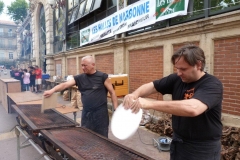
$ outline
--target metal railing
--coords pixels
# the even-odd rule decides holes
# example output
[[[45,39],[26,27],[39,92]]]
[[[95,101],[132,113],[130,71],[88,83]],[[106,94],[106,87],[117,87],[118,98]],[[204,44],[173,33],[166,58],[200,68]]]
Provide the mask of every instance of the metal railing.
[[[10,45],[0,44],[0,49],[8,49],[13,50],[17,49],[17,45]]]
[[[17,35],[18,34],[14,33],[0,32],[0,37],[3,38],[16,38]]]

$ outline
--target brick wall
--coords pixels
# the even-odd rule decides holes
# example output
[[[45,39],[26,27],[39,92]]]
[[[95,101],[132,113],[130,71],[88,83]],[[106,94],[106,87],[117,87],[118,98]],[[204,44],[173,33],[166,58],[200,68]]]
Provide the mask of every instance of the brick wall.
[[[129,84],[130,90],[129,88],[130,93],[131,93],[143,84],[150,82],[154,80],[159,79],[163,77],[163,49],[162,47],[158,47],[156,48],[151,48],[138,50],[130,51],[129,54]],[[162,95],[157,94],[153,94],[148,97],[150,98],[162,100]]]
[[[108,74],[114,74],[114,54],[112,53],[108,54],[96,55],[95,57],[96,65],[96,69],[100,71],[104,72]]]
[[[76,58],[68,58],[67,61],[67,75],[73,75],[73,76],[77,74],[77,69]]]
[[[240,37],[235,37],[235,38],[216,40],[214,43],[214,75],[219,78],[222,82],[224,87],[223,106],[223,113],[226,113],[240,116],[240,110],[239,106],[240,102]]]

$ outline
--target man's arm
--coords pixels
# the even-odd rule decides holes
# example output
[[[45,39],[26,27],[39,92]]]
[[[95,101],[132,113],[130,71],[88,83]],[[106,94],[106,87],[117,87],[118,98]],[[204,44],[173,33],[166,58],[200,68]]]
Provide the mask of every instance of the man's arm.
[[[49,97],[55,92],[61,91],[72,86],[76,84],[75,80],[73,79],[70,80],[66,82],[62,83],[61,83],[53,88],[44,92],[43,96],[45,97]]]
[[[136,100],[140,97],[145,97],[153,93],[157,93],[157,92],[154,86],[153,82],[151,82],[146,84],[145,84],[141,86],[136,90],[132,93],[125,96],[124,98],[123,105],[125,109],[126,109],[133,108],[131,107]]]
[[[139,108],[148,109],[152,109],[163,112],[171,114],[178,116],[194,117],[199,115],[206,111],[208,109],[207,105],[201,102],[200,100],[196,99],[181,100],[171,101],[150,101],[143,98],[138,98],[138,99],[132,106],[133,112],[138,112]]]
[[[132,111],[136,113],[138,112],[140,108],[147,109],[152,109],[163,112],[179,116],[185,116],[192,117],[197,116],[201,114],[208,109],[207,105],[196,99],[183,100],[175,101],[151,101],[140,97],[145,97],[153,93],[157,92],[152,81],[151,83],[144,84],[131,94],[125,96],[124,99],[123,106],[127,109],[132,109]]]
[[[104,84],[108,91],[111,97],[112,103],[114,107],[114,109],[116,109],[118,105],[118,102],[117,97],[115,93],[114,89],[111,82],[109,78],[107,78],[104,83]]]

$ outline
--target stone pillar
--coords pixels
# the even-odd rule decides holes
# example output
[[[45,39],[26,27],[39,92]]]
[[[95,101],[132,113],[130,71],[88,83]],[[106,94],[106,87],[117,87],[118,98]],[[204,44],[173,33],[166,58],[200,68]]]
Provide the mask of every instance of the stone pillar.
[[[126,57],[125,48],[123,44],[117,43],[119,44],[115,44],[117,45],[113,47],[114,49],[114,74],[125,74],[127,73],[126,68]]]
[[[203,48],[204,54],[205,52],[205,57],[206,61],[205,68],[204,70],[209,73],[212,74],[213,74],[214,62],[213,63],[214,55],[214,44],[212,38],[209,34],[201,34],[200,39],[200,43],[199,45],[202,50]]]
[[[171,57],[173,53],[173,47],[171,43],[165,43],[163,47],[163,76],[167,76],[172,73],[173,73],[173,66],[171,62]],[[172,100],[172,96],[168,94],[167,94],[163,96],[163,100]]]

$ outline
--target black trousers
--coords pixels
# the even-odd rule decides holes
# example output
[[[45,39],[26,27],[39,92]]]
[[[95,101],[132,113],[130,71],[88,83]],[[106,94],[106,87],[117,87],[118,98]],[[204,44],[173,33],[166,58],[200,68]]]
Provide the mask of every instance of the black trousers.
[[[203,142],[195,142],[185,141],[179,138],[173,138],[170,148],[170,159],[173,160],[220,160],[221,158],[221,141],[219,140],[215,141]]]
[[[109,117],[108,114],[107,106],[105,107],[101,107],[100,109],[93,111],[86,111],[83,109],[82,113],[81,126],[89,129],[99,134],[108,138]]]

